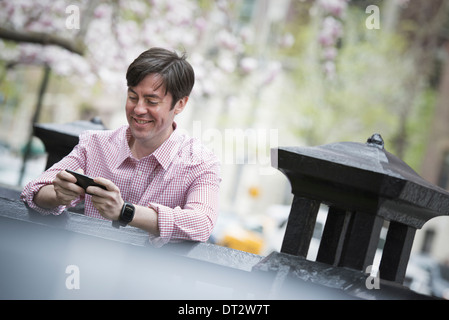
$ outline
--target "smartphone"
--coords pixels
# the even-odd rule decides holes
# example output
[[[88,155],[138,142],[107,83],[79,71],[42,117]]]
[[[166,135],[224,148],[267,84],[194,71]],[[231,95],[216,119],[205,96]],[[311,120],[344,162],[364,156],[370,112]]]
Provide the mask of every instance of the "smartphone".
[[[96,186],[101,188],[105,190],[107,190],[107,188],[103,185],[94,182],[92,178],[86,175],[67,169],[66,170],[67,172],[75,176],[77,180],[76,184],[83,188],[86,192],[87,187],[92,186]]]

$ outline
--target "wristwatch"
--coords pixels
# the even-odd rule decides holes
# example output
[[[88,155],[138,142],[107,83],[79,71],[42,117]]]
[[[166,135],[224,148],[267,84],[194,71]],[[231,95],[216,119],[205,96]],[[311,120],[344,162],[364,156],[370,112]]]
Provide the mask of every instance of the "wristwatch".
[[[121,212],[118,220],[112,222],[113,226],[117,228],[121,226],[124,227],[133,220],[135,212],[135,208],[133,204],[125,202],[121,210]]]

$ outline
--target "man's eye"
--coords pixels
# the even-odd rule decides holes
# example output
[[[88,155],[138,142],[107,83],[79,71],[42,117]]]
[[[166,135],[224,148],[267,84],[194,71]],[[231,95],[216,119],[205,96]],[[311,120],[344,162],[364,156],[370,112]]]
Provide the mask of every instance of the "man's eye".
[[[146,100],[146,103],[149,105],[154,106],[158,104],[158,101]]]
[[[136,97],[132,96],[128,96],[128,99],[132,101],[136,101],[138,99]]]

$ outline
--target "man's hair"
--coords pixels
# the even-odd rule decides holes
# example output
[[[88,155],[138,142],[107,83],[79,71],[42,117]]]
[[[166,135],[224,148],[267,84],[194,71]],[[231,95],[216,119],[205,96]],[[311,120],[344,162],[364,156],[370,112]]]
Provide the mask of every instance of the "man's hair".
[[[132,87],[136,86],[148,75],[153,74],[157,74],[161,77],[161,81],[158,85],[156,89],[162,86],[165,88],[165,94],[170,93],[173,99],[171,108],[173,108],[178,101],[184,97],[189,96],[194,84],[195,78],[194,71],[191,65],[187,62],[185,52],[179,57],[177,53],[161,48],[154,47],[140,54],[129,66],[126,75],[127,83],[128,87]]]

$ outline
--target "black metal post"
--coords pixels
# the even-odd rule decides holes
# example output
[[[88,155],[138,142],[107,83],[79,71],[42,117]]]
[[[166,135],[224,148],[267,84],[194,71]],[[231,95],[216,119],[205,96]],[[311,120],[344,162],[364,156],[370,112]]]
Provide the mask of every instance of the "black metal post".
[[[380,272],[380,278],[397,282],[402,283],[404,279],[411,251],[416,230],[415,228],[397,222],[391,221],[388,230],[386,241],[383,250],[381,262],[379,270]]]
[[[319,201],[312,200],[301,197],[295,195],[293,201],[283,242],[281,252],[299,256],[306,257],[315,226],[316,220],[320,205]]]
[[[370,265],[372,265],[376,251],[380,236],[380,232],[383,224],[383,219],[379,216],[362,212],[354,212],[351,217],[344,242],[339,266],[347,267],[364,271]]]
[[[332,206],[329,209],[325,225],[321,239],[316,261],[325,263],[336,266],[339,264],[346,234],[352,213],[348,211]]]

